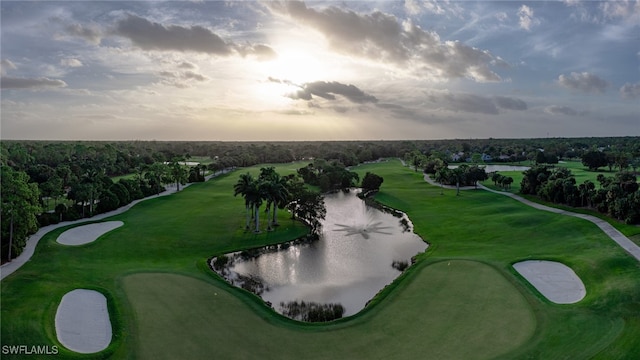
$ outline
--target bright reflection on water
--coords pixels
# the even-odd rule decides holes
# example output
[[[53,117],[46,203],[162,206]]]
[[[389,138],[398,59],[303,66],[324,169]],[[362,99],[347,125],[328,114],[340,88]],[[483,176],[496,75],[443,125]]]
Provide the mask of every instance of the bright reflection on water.
[[[411,258],[427,249],[427,244],[418,236],[412,232],[411,224],[406,216],[397,217],[368,206],[352,191],[348,193],[337,193],[324,196],[327,212],[320,239],[310,244],[296,245],[274,252],[266,253],[250,260],[237,259],[229,269],[231,280],[239,275],[254,277],[265,286],[265,291],[260,294],[263,299],[273,304],[276,311],[283,312],[279,307],[280,302],[300,301],[322,303],[339,303],[345,307],[344,317],[358,312],[385,286],[392,282],[401,272],[392,267],[393,261],[403,261],[411,264]]]

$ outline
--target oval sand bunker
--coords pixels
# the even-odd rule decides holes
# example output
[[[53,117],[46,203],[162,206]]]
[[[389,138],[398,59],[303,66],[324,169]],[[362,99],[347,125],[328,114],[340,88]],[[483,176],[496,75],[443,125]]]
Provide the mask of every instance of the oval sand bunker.
[[[108,222],[104,222],[85,225],[76,227],[68,230],[59,235],[57,239],[57,242],[64,245],[70,245],[74,246],[86,244],[94,241],[102,235],[119,227],[125,224],[121,221],[110,221]]]
[[[584,285],[581,280],[572,269],[563,264],[557,262],[536,260],[517,262],[513,266],[517,272],[521,275],[549,300],[555,303],[562,304],[570,304],[575,303],[583,299],[586,294],[586,290]]]
[[[81,289],[76,289],[64,295],[57,309],[55,320],[55,327],[58,340],[67,348],[78,353],[94,353],[105,349],[111,341],[112,335],[112,330],[108,312],[107,303],[105,296],[99,292],[91,290]]]

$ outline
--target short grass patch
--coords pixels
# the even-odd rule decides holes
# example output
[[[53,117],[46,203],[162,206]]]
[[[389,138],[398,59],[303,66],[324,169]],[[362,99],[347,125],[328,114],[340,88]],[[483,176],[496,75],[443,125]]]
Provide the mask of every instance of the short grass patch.
[[[424,266],[409,277],[406,284],[382,300],[377,307],[351,320],[320,326],[305,325],[282,319],[266,309],[254,311],[242,301],[252,296],[213,282],[173,274],[143,273],[128,276],[123,279],[123,286],[133,307],[140,336],[136,350],[137,357],[147,359],[204,358],[252,358],[257,354],[266,359],[312,359],[345,358],[354,359],[393,358],[484,359],[505,354],[523,344],[533,335],[535,328],[535,316],[523,295],[495,269],[481,263],[468,261],[448,261]]]

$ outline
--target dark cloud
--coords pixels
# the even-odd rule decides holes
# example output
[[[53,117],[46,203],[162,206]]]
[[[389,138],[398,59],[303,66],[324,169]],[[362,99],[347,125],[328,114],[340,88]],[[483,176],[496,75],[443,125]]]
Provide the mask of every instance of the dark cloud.
[[[622,86],[619,90],[620,93],[623,98],[628,99],[633,99],[640,98],[640,83],[630,84],[632,83],[626,83],[626,84]]]
[[[162,50],[189,51],[220,55],[229,55],[232,51],[232,47],[228,44],[220,37],[207,28],[200,26],[195,26],[187,27],[175,25],[166,26],[135,15],[128,15],[117,23],[116,33],[131,40],[137,46],[145,50]]]
[[[522,100],[515,98],[498,96],[493,99],[498,107],[509,110],[515,110],[522,111],[528,109],[527,103]]]
[[[96,27],[89,26],[85,26],[80,24],[72,24],[66,27],[66,31],[68,34],[82,38],[90,43],[97,45],[101,42],[102,35],[100,30]]]
[[[471,113],[492,114],[498,114],[499,111],[497,106],[492,99],[472,94],[446,94],[439,99],[447,105],[450,110],[467,112]]]
[[[244,56],[253,56],[260,60],[269,60],[278,56],[271,47],[261,44],[237,44],[225,41],[219,36],[207,28],[196,25],[192,26],[166,25],[150,21],[138,16],[130,14],[118,22],[116,28],[116,33],[131,40],[133,44],[145,50],[163,50],[187,52],[187,51],[204,53],[222,56],[237,54]]]
[[[374,96],[366,93],[354,85],[350,84],[344,84],[336,81],[331,82],[319,81],[302,84],[295,84],[288,80],[285,80],[268,77],[269,81],[279,83],[300,87],[300,89],[294,93],[286,95],[292,99],[311,100],[316,96],[328,100],[336,100],[336,95],[342,96],[354,103],[360,104],[369,103],[375,103],[379,100]]]
[[[255,57],[258,61],[266,61],[271,60],[277,58],[277,53],[270,47],[266,45],[260,44],[252,45],[236,46],[236,50],[243,56],[251,56]]]
[[[393,15],[383,13],[375,10],[369,14],[362,14],[332,6],[327,8],[318,10],[307,7],[305,3],[297,1],[269,2],[268,4],[271,10],[275,13],[284,15],[294,20],[320,31],[328,40],[332,48],[343,53],[394,64],[404,70],[411,70],[419,76],[443,78],[468,78],[479,82],[500,81],[501,77],[490,69],[494,65],[508,65],[503,60],[486,51],[471,47],[456,41],[442,41],[436,32],[426,31],[409,21],[402,21]]]
[[[556,115],[562,115],[575,116],[579,115],[579,112],[571,107],[555,105],[552,105],[545,108],[545,112],[549,114]]]
[[[586,72],[579,73],[573,72],[569,75],[560,75],[557,82],[562,86],[568,89],[588,93],[604,93],[609,85],[608,82],[593,74]]]
[[[23,78],[5,77],[3,76],[0,81],[1,87],[3,89],[36,89],[49,88],[66,87],[67,85],[64,81],[56,79],[40,78]]]
[[[428,100],[436,106],[449,110],[458,112],[459,111],[471,113],[489,114],[494,115],[499,114],[501,109],[522,111],[528,108],[527,104],[522,100],[515,98],[499,96],[493,97],[487,97],[473,94],[441,92],[434,92],[427,96]]]

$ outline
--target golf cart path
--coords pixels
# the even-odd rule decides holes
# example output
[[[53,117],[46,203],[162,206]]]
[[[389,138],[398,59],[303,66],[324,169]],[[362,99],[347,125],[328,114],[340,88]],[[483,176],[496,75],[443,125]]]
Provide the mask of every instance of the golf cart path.
[[[597,217],[590,215],[577,213],[547,206],[533,202],[515,194],[507,192],[490,189],[480,183],[477,187],[484,190],[510,197],[527,205],[537,209],[563,215],[571,216],[583,219],[592,222],[621,247],[640,262],[640,247],[633,242],[607,222]],[[455,186],[440,185],[428,176],[425,174],[424,179],[430,184],[436,186],[441,186],[448,189],[455,189]],[[460,187],[461,190],[475,189],[472,185],[465,187]]]
[[[28,238],[22,253],[11,261],[4,264],[0,267],[0,280],[1,280],[13,273],[28,261],[33,255],[36,247],[41,238],[47,233],[60,227],[88,222],[92,222],[104,219],[116,215],[120,214],[128,210],[140,202],[150,199],[169,195],[176,192],[176,188],[175,184],[166,185],[166,190],[157,195],[154,195],[133,201],[129,204],[112,211],[91,217],[73,221],[67,221],[42,227],[34,234]],[[205,177],[205,182],[214,177],[227,173],[234,169],[226,169],[209,175]],[[190,185],[186,184],[183,189]]]

